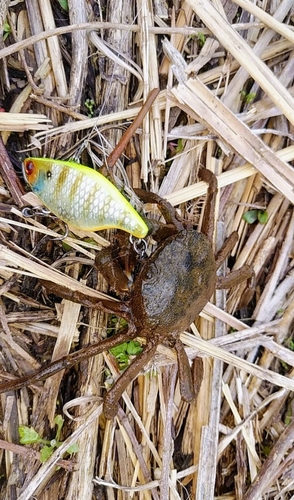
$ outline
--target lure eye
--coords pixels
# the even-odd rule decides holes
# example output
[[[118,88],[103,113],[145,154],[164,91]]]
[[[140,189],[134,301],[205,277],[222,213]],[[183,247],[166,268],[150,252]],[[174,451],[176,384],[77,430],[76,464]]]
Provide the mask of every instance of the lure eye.
[[[30,161],[26,163],[25,166],[26,173],[27,175],[31,175],[33,173],[34,169],[34,165],[32,161]]]

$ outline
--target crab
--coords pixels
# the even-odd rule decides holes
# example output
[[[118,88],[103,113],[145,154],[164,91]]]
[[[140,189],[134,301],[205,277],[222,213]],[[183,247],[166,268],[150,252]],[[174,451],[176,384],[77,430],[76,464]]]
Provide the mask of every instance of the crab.
[[[119,377],[104,397],[104,414],[107,419],[112,419],[117,413],[119,400],[128,385],[153,357],[159,344],[166,343],[175,350],[177,355],[179,384],[182,397],[186,402],[192,402],[197,396],[188,358],[179,335],[190,326],[210,299],[216,289],[228,288],[253,277],[253,270],[248,266],[244,266],[223,277],[218,277],[216,272],[236,243],[238,237],[237,232],[232,233],[215,257],[212,243],[214,227],[215,205],[217,190],[217,180],[212,172],[202,168],[199,175],[208,185],[202,232],[196,231],[190,222],[180,218],[170,203],[153,193],[141,190],[136,190],[138,196],[145,202],[156,204],[165,220],[166,225],[158,225],[152,236],[158,242],[158,246],[151,256],[137,262],[137,266],[132,284],[114,256],[113,246],[103,250],[96,256],[96,266],[108,281],[111,287],[123,300],[116,302],[105,299],[99,301],[56,285],[52,288],[48,283],[49,291],[53,291],[60,296],[117,316],[126,319],[128,326],[113,336],[68,355],[25,377],[0,384],[0,392],[18,388],[44,379],[62,369],[67,368],[83,360],[137,337],[142,337],[147,340],[143,350]]]

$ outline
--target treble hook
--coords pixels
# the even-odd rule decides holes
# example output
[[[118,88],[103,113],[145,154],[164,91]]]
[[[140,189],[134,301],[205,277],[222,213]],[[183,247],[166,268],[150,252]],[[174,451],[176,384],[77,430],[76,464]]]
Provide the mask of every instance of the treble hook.
[[[22,209],[22,213],[23,217],[28,218],[33,218],[37,216],[46,216],[50,215],[50,211],[44,207],[40,206],[35,206],[37,207],[25,207]]]
[[[24,207],[22,210],[22,214],[24,218],[34,218],[37,216],[45,217],[45,216],[50,218],[53,220],[57,220],[58,218],[52,214],[51,214],[50,210],[46,209],[45,207],[37,206],[35,207]],[[67,237],[69,233],[69,229],[67,223],[59,219],[59,221],[63,224],[64,228],[64,234],[59,237],[54,237],[50,238],[52,242],[53,241],[62,241]]]
[[[132,245],[134,250],[138,255],[140,260],[142,260],[144,257],[146,253],[147,247],[147,243],[145,239],[134,239],[133,235],[130,235],[129,240]]]

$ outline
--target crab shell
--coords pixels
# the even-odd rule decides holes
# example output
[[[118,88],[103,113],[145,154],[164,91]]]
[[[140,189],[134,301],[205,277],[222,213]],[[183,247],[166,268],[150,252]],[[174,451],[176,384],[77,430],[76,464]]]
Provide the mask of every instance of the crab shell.
[[[211,244],[205,235],[194,230],[184,229],[177,234],[171,236],[162,242],[152,255],[141,268],[134,283],[130,301],[130,307],[133,313],[134,321],[138,330],[148,330],[160,335],[163,332],[175,333],[184,331],[192,323],[211,297],[215,289],[216,275],[216,264]]]

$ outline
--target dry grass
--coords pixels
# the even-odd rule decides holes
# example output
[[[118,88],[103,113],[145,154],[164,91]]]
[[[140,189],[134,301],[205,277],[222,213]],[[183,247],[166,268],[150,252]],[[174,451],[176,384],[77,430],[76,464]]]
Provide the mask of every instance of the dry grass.
[[[151,88],[160,87],[161,91],[127,155],[141,158],[126,168],[132,185],[156,191],[181,209],[181,213],[198,223],[207,186],[196,178],[200,165],[216,173],[220,188],[217,206],[216,246],[235,229],[240,239],[232,254],[235,269],[246,263],[253,267],[257,278],[254,298],[246,308],[237,309],[246,287],[245,283],[226,293],[218,291],[182,339],[190,358],[203,357],[204,377],[196,404],[186,405],[179,396],[175,353],[165,345],[160,346],[152,363],[125,391],[117,417],[107,422],[102,415],[101,396],[106,382],[118,376],[118,367],[109,353],[94,357],[68,373],[59,373],[40,386],[1,395],[0,497],[7,500],[51,499],[172,499],[281,500],[294,498],[293,459],[294,424],[292,403],[294,355],[291,349],[294,304],[293,245],[294,221],[292,206],[294,200],[293,147],[294,104],[293,95],[294,32],[291,28],[293,1],[269,2],[266,11],[247,0],[237,0],[227,3],[193,0],[180,1],[177,12],[160,1],[107,2],[107,10],[102,3],[69,0],[69,12],[62,11],[58,1],[9,2],[0,2],[0,22],[8,21],[12,32],[0,45],[2,105],[8,113],[0,113],[1,146],[0,227],[0,303],[2,379],[32,371],[45,360],[56,359],[77,347],[93,343],[107,334],[107,316],[72,302],[46,296],[38,281],[43,278],[98,298],[107,293],[107,285],[91,266],[96,252],[110,243],[111,233],[91,234],[73,230],[64,245],[51,239],[61,228],[47,220],[23,220],[20,208],[25,204],[38,204],[13,174],[8,154],[17,168],[25,155],[75,158],[101,165],[121,136],[121,125],[133,120]],[[43,465],[39,460],[39,446],[19,446],[18,425],[32,426],[46,439],[54,437],[54,416],[64,411],[65,424],[62,437],[63,443]],[[251,208],[267,210],[268,223],[248,225],[241,216]],[[71,443],[78,443],[79,451],[73,458],[64,454]],[[117,174],[121,176],[128,159],[122,157]]]

